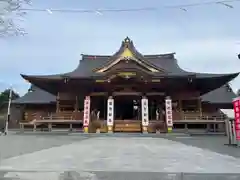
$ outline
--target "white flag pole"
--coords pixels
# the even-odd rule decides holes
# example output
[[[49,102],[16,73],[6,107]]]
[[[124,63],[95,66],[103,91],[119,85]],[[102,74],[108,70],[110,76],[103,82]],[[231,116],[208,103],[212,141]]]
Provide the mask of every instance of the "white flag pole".
[[[5,124],[4,135],[7,135],[8,133],[8,127],[10,119],[11,109],[12,96],[12,92],[13,90],[11,85],[10,88],[8,102],[7,117]]]

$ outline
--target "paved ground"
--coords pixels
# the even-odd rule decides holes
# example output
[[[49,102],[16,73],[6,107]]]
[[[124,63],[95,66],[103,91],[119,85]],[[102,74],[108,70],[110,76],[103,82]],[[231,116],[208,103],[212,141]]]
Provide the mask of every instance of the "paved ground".
[[[232,156],[238,158],[240,158],[240,148],[234,147],[230,147],[226,145],[228,142],[227,137],[223,136],[196,136],[188,138],[182,137],[177,137],[171,136],[173,137],[168,137],[167,139],[179,142],[184,144],[193,146],[210,150],[218,153],[227,155]]]
[[[184,180],[188,180],[192,179],[197,180],[207,179],[211,180],[219,179],[219,180],[227,178],[222,176],[217,178],[207,174],[197,175],[192,173],[240,173],[240,149],[224,146],[227,141],[225,137],[216,136],[190,137],[186,136],[136,137],[136,135],[123,135],[110,137],[78,136],[62,136],[36,135],[38,136],[15,135],[11,135],[6,137],[0,136],[0,149],[2,160],[0,166],[0,180],[3,175],[5,179],[12,179],[17,176],[21,179],[99,179],[111,180],[116,179],[146,180],[149,179],[171,179],[182,180],[184,175]],[[237,175],[232,174],[236,179],[240,179]]]
[[[52,136],[44,135],[10,135],[8,136],[0,136],[0,160],[2,160],[10,157],[17,156],[28,153],[30,153],[44,149],[51,148],[57,146],[59,146],[72,143],[73,142],[78,142],[87,138],[87,137],[78,136],[74,136],[56,135],[50,135]]]

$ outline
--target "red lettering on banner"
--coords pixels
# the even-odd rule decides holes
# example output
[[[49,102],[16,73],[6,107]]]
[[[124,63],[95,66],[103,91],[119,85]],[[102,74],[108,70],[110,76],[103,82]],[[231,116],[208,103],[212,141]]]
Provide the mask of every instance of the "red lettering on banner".
[[[240,117],[236,118],[235,119],[235,123],[240,123]]]
[[[233,103],[234,107],[235,121],[235,125],[236,139],[239,140],[240,140],[240,114],[239,110],[240,102],[240,98],[238,98],[234,100]]]
[[[237,106],[235,107],[239,106],[239,101],[237,99],[234,103],[234,106]]]
[[[236,118],[239,118],[239,113],[237,111],[235,115],[236,115]]]
[[[236,131],[236,139],[239,140],[240,140],[240,130],[238,128]]]
[[[240,124],[235,124],[235,128],[236,130],[240,130]]]

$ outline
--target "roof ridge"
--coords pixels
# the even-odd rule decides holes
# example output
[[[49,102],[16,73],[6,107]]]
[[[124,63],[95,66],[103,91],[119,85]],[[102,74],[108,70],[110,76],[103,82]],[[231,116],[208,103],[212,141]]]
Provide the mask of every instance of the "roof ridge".
[[[146,58],[169,58],[174,59],[175,57],[173,56],[177,53],[167,53],[165,54],[148,54],[143,56]]]
[[[176,54],[175,52],[173,53],[159,54],[143,54],[143,57],[152,57],[154,58],[159,57],[174,58],[175,53]],[[84,57],[94,57],[99,58],[97,57],[104,58],[109,58],[113,56],[114,55],[104,55],[90,54],[81,54],[83,58]]]
[[[89,54],[81,54],[82,57],[111,57],[113,55],[103,55]]]

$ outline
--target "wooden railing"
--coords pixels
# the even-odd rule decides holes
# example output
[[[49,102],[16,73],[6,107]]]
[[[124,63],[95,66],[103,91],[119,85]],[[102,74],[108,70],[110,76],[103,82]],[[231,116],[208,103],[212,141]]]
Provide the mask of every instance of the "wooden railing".
[[[62,112],[52,113],[46,116],[44,116],[40,119],[47,120],[82,120],[83,118],[83,112],[74,112],[68,111],[64,111]]]
[[[42,117],[47,116],[49,113],[41,111],[35,112],[37,111],[26,111],[24,114],[24,122],[30,122],[37,119],[42,119]]]
[[[42,125],[44,124],[48,126],[48,130],[51,131],[53,126],[53,125],[60,124],[67,124],[69,125],[69,129],[72,130],[73,128],[73,124],[79,124],[81,121],[83,116],[83,112],[64,112],[50,113],[47,115],[43,113],[36,112],[36,113],[31,114],[32,120],[24,121],[26,122],[20,122],[20,129],[22,129],[23,130],[25,126],[33,126],[33,130],[35,131],[37,127],[37,126]]]
[[[222,114],[218,113],[202,113],[202,114],[201,116],[199,112],[183,112],[182,114],[183,118],[181,119],[186,120],[225,120],[226,118],[226,116]]]

